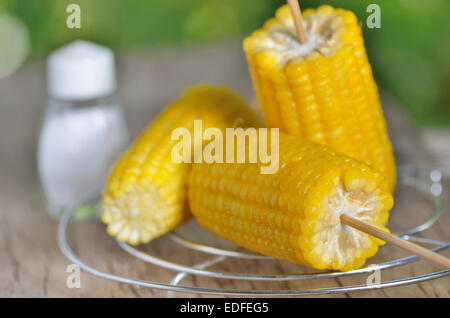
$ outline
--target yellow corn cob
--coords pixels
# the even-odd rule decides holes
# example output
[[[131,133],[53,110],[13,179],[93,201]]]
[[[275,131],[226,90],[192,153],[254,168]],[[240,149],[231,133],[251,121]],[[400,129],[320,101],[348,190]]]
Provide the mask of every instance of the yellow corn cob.
[[[188,218],[190,214],[187,210],[185,187],[185,179],[190,165],[173,161],[171,155],[173,146],[180,141],[170,138],[174,129],[183,127],[188,128],[192,133],[194,120],[202,120],[202,128],[214,127],[224,130],[228,127],[239,126],[258,126],[259,122],[255,114],[246,104],[244,100],[231,93],[228,89],[205,86],[200,86],[186,91],[180,98],[161,113],[119,159],[113,168],[106,183],[103,198],[102,221],[108,225],[107,229],[110,235],[116,236],[119,240],[134,244],[144,243],[171,230]],[[196,144],[203,142],[197,139],[192,142]]]
[[[395,187],[396,175],[394,158],[380,102],[377,88],[366,53],[361,30],[356,17],[352,12],[323,5],[316,10],[308,9],[303,12],[308,38],[307,44],[300,44],[296,38],[293,18],[287,5],[277,10],[276,17],[267,21],[262,29],[256,31],[243,42],[257,97],[266,122],[271,127],[279,127],[283,132],[304,137],[311,141],[327,145],[336,150],[364,162],[380,171],[386,176],[391,193]]]
[[[219,236],[254,251],[280,259],[321,269],[350,270],[361,266],[367,258],[375,254],[382,241],[340,223],[340,214],[346,213],[388,231],[384,226],[387,222],[393,200],[384,177],[381,173],[361,162],[330,150],[327,146],[312,143],[294,136],[280,135],[279,152],[280,168],[276,174],[268,175],[260,174],[260,163],[252,164],[194,164],[188,176],[188,201],[192,212],[200,224]]]

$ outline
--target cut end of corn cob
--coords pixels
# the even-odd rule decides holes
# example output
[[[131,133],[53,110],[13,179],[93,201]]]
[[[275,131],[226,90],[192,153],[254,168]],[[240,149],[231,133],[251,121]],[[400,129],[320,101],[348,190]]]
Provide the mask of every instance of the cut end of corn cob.
[[[200,223],[214,233],[237,244],[265,255],[320,269],[329,269],[345,271],[360,267],[368,257],[373,256],[383,242],[369,235],[342,224],[339,216],[345,213],[387,231],[385,227],[393,201],[384,177],[381,173],[358,161],[336,153],[327,147],[311,143],[307,141],[282,134],[280,138],[280,168],[275,175],[262,175],[259,171],[260,164],[201,164],[193,166],[188,179],[188,195],[191,211]]]
[[[244,41],[244,47],[248,54],[258,54],[260,59],[272,57],[274,62],[280,65],[284,65],[293,60],[314,59],[319,55],[330,56],[347,43],[351,42],[355,38],[353,33],[359,30],[348,27],[350,23],[357,23],[357,18],[352,12],[334,8],[328,5],[321,6],[316,10],[309,9],[304,11],[303,15],[307,37],[307,42],[301,44],[297,39],[295,25],[291,12],[288,5],[284,5],[278,9],[274,18],[267,21],[262,29],[256,31]]]
[[[172,206],[160,195],[157,186],[151,186],[144,189],[138,186],[130,189],[128,193],[121,196],[117,199],[113,200],[105,200],[103,210],[102,219],[104,223],[108,224],[107,231],[111,236],[115,236],[121,241],[125,241],[134,245],[148,242],[152,239],[167,232],[167,229],[172,228],[176,225],[182,223],[188,216],[184,213],[179,213],[180,206]]]
[[[376,189],[376,183],[371,178],[354,175],[346,178],[342,176],[326,176],[325,179],[330,178],[329,182],[334,185],[329,192],[324,190],[322,202],[311,204],[306,208],[305,219],[301,225],[302,231],[298,239],[300,244],[306,248],[303,256],[308,263],[319,269],[332,269],[345,271],[360,267],[366,260],[377,252],[378,246],[385,243],[378,239],[341,223],[340,216],[346,214],[376,226],[381,229],[388,231],[384,226],[387,222],[390,210],[393,204],[392,196],[388,193],[383,193]],[[351,175],[360,171],[350,169],[345,172]]]
[[[149,126],[117,161],[110,174],[105,185],[102,204],[102,220],[107,226],[108,233],[122,241],[135,245],[147,242],[170,231],[181,224],[191,216],[187,208],[185,182],[190,167],[188,163],[178,162],[172,158],[173,146],[180,141],[172,139],[172,134],[175,129],[187,129],[193,136],[194,120],[201,120],[204,128],[212,127],[224,130],[229,127],[237,127],[259,126],[260,124],[255,112],[247,106],[244,100],[226,88],[215,88],[208,85],[201,85],[187,90],[179,99],[165,109]],[[202,140],[193,139],[193,148],[202,147]]]

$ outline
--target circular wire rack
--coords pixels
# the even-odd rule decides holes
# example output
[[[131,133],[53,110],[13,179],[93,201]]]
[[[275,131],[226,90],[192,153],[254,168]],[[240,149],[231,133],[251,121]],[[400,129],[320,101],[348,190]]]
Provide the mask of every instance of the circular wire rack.
[[[139,287],[144,287],[167,291],[169,297],[173,296],[173,292],[243,296],[294,296],[345,293],[400,286],[436,279],[450,275],[450,270],[444,270],[413,276],[373,283],[354,284],[316,288],[286,289],[243,289],[211,288],[207,286],[190,286],[181,284],[188,275],[211,277],[221,280],[239,280],[272,282],[293,281],[303,281],[323,279],[330,279],[348,276],[373,273],[375,271],[384,271],[415,262],[420,259],[416,256],[411,256],[389,260],[347,272],[326,272],[320,271],[314,272],[306,271],[305,267],[297,266],[295,273],[281,273],[257,274],[249,272],[219,271],[210,268],[229,259],[252,260],[256,262],[280,262],[267,256],[259,255],[238,247],[227,249],[198,241],[189,238],[178,230],[165,235],[182,248],[208,255],[208,259],[193,265],[186,265],[162,258],[154,253],[150,253],[124,243],[117,241],[118,246],[132,257],[167,270],[173,272],[172,280],[167,283],[131,278],[101,270],[86,263],[72,250],[67,240],[67,228],[77,208],[94,200],[98,201],[101,191],[97,191],[65,212],[59,222],[57,239],[61,250],[68,259],[87,272],[102,278]],[[450,243],[416,236],[434,225],[439,219],[443,213],[442,184],[443,173],[437,168],[429,166],[404,165],[399,167],[399,183],[408,187],[412,187],[428,197],[433,203],[429,218],[423,223],[405,231],[398,236],[410,241],[431,246],[433,251],[440,252],[449,248]]]

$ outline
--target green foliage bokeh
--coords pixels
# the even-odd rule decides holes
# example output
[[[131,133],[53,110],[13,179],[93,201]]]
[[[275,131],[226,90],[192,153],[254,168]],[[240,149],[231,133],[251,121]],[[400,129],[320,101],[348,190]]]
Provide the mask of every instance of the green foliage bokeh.
[[[31,46],[31,56],[42,57],[55,48],[73,40],[81,38],[98,42],[112,47],[121,49],[218,40],[231,37],[242,37],[260,26],[268,17],[273,16],[275,9],[283,4],[285,0],[0,0],[0,12],[7,11],[19,17],[25,24],[30,32]],[[450,11],[450,0],[380,0],[376,2],[381,8],[381,18],[382,24],[380,29],[368,29],[365,24],[368,15],[367,6],[375,1],[357,0],[300,0],[302,8],[313,7],[326,3],[354,11],[362,23],[364,35],[369,56],[378,83],[396,97],[419,123],[426,125],[441,125],[450,124],[450,20],[447,16]],[[66,8],[69,3],[78,3],[82,11],[82,29],[68,29],[65,25],[67,15]]]

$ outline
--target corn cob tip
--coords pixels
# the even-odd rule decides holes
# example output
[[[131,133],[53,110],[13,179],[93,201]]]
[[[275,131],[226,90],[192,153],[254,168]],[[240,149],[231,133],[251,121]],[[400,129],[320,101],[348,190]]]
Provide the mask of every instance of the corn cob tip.
[[[120,198],[109,199],[107,204],[104,199],[103,206],[102,221],[107,224],[107,233],[113,236],[116,236],[118,240],[127,242],[133,245],[149,242],[151,239],[164,233],[165,229],[165,219],[171,207],[161,197],[158,193],[158,190],[155,185],[152,190],[148,189],[145,191],[135,188],[124,194]]]

